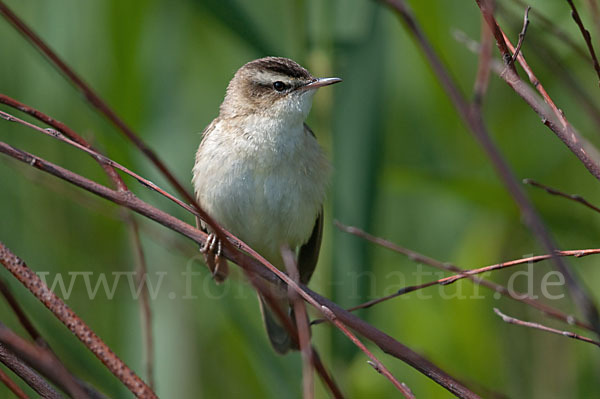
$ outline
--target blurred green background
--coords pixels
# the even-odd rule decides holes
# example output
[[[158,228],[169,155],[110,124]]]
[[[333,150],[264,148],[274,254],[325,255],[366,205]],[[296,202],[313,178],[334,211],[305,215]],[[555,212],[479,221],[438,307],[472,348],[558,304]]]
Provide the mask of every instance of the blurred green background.
[[[331,157],[335,168],[327,204],[324,248],[311,287],[346,307],[395,291],[402,286],[441,277],[439,272],[335,230],[334,218],[433,257],[468,269],[541,252],[539,245],[522,223],[516,206],[499,181],[485,156],[462,124],[415,45],[394,15],[383,6],[369,0],[320,0],[92,1],[58,0],[53,2],[13,1],[6,2],[77,71],[158,154],[190,189],[191,167],[202,129],[216,116],[230,77],[246,61],[268,55],[292,57],[317,76],[342,76],[344,83],[318,92],[308,121]],[[199,260],[196,245],[168,230],[138,217],[156,296],[153,300],[157,392],[163,398],[301,398],[301,356],[278,356],[271,350],[261,324],[255,295],[237,269],[229,282],[216,287]],[[487,389],[515,398],[600,398],[600,354],[588,344],[504,323],[491,312],[494,306],[513,316],[591,335],[546,318],[537,311],[462,281],[447,287],[434,287],[390,301],[359,314],[370,322],[420,353],[487,398]],[[2,155],[0,159],[0,240],[51,282],[57,275],[74,284],[66,302],[138,373],[144,377],[144,357],[138,308],[123,273],[135,270],[136,258],[122,214],[116,206]],[[174,193],[154,167],[76,92],[4,19],[0,23],[0,91],[67,123],[115,160]],[[519,179],[529,177],[598,203],[600,185],[527,106],[494,75],[483,108],[492,136]],[[544,86],[573,124],[592,142],[600,143],[599,130],[553,63],[561,62],[596,105],[599,98],[598,80],[590,64],[549,33],[534,13],[523,51]],[[456,28],[478,41],[481,17],[474,1],[411,1],[415,14],[467,96],[471,96],[478,58],[452,37]],[[69,368],[113,398],[132,396],[17,280],[2,269],[0,276],[7,281],[32,319]],[[397,397],[394,387],[366,363],[367,358],[331,326],[314,326],[313,341],[347,397]],[[528,193],[562,249],[598,248],[599,216],[581,206],[527,187]],[[1,140],[103,183],[109,183],[98,165],[79,151],[16,124],[0,121]],[[421,398],[446,398],[452,395],[421,374],[369,345],[387,366]],[[564,1],[537,1],[530,3],[568,33],[580,46],[584,44]],[[554,268],[549,264],[537,264],[527,280],[512,274],[528,267],[493,273],[492,279],[502,284],[513,278],[518,289],[540,295],[540,281]],[[598,301],[600,274],[596,257],[568,261]],[[127,177],[126,181],[141,198],[193,224],[190,215]],[[511,13],[501,12],[498,20],[515,43],[522,24],[522,9],[507,0],[501,2]],[[84,274],[94,288],[103,272],[111,288],[116,279],[113,299],[100,285],[95,298],[88,297]],[[13,313],[0,301],[1,321],[24,335]],[[580,10],[596,44],[600,45],[587,2],[579,1]],[[578,314],[569,298],[541,300],[570,313]],[[328,396],[317,381],[317,398]],[[562,287],[550,287],[552,295],[564,293]],[[9,394],[0,386],[0,397]]]

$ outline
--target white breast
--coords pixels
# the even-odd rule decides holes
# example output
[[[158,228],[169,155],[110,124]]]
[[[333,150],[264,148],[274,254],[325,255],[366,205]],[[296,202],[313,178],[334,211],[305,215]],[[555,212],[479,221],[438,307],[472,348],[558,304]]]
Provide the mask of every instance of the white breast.
[[[284,243],[293,248],[307,242],[324,199],[329,170],[329,164],[315,138],[307,132],[301,122],[290,126],[280,125],[279,119],[257,118],[252,119],[244,118],[244,124],[230,120],[225,130],[223,121],[217,121],[212,132],[205,137],[197,152],[193,181],[197,197],[201,206],[221,224],[272,262],[279,265],[279,248]]]

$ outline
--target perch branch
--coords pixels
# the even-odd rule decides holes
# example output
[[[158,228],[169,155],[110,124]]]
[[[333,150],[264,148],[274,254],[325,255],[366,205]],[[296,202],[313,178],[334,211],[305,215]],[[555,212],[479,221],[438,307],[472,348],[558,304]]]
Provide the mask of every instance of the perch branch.
[[[457,396],[465,398],[477,398],[479,397],[458,381],[412,350],[324,297],[303,286],[299,293],[305,299],[304,293],[312,297],[308,302],[315,307],[315,301],[321,313],[329,309],[343,323],[373,342],[385,352],[403,361],[427,376]],[[199,244],[203,244],[207,238],[205,233],[142,201],[129,192],[117,192],[33,155],[0,142],[0,152],[60,178],[104,198],[126,207],[155,221],[170,229],[188,237]],[[271,265],[278,272],[265,268],[268,264],[261,263],[266,261],[248,255],[225,246],[222,255],[246,270],[259,276],[269,282],[277,284],[289,283],[289,278]],[[235,244],[238,249],[242,245]]]

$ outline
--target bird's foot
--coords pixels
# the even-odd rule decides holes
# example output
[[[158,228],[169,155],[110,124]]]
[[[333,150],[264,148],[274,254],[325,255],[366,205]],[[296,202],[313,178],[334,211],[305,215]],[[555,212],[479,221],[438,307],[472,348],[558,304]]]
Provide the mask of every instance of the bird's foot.
[[[204,255],[204,260],[211,272],[213,277],[217,283],[223,282],[226,278],[228,274],[228,267],[227,260],[222,256],[222,243],[215,233],[210,233],[204,245],[200,248],[200,252]]]

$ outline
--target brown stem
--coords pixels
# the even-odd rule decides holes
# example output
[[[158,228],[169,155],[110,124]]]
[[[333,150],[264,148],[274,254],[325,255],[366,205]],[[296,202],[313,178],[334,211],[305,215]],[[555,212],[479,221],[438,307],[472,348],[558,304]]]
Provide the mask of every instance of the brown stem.
[[[521,31],[519,34],[518,42],[516,48],[513,52],[510,62],[511,65],[515,65],[514,64],[519,54],[524,41],[528,26],[529,26],[529,17],[528,19],[529,12],[531,8],[530,6],[527,6],[525,10],[523,22],[523,26]]]
[[[494,312],[503,319],[503,321],[510,324],[514,324],[549,332],[574,339],[593,344],[600,347],[600,342],[591,339],[574,333],[572,332],[559,330],[537,323],[523,321],[506,315],[502,313],[498,308],[493,308]]]
[[[349,309],[351,311],[367,308],[402,295],[432,286],[437,285],[448,285],[465,278],[475,275],[527,263],[531,264],[558,257],[563,257],[567,256],[580,257],[596,254],[600,254],[600,249],[588,249],[584,250],[558,251],[552,255],[541,255],[520,259],[492,265],[476,269],[467,270],[455,275],[428,282],[423,284],[404,287],[395,293],[363,303]]]
[[[76,335],[78,339],[91,350],[101,362],[139,398],[157,398],[156,394],[124,363],[113,352],[56,294],[51,291],[35,272],[30,269],[24,262],[11,252],[4,244],[0,242],[0,262],[30,291],[72,332]]]
[[[511,55],[499,29],[494,16],[493,2],[489,0],[475,0],[482,12],[483,17],[486,21],[496,41],[497,46],[500,52],[505,65],[514,73],[517,74],[517,72],[513,62],[511,64],[512,55]],[[402,1],[392,1],[395,3],[399,3]],[[403,8],[407,8],[405,5]]]
[[[571,15],[574,20],[579,28],[584,39],[592,60],[593,67],[597,74],[599,79],[599,85],[600,83],[600,64],[596,55],[592,42],[590,32],[586,29],[572,0],[567,0],[572,10]]]
[[[22,399],[29,399],[29,396],[10,378],[4,371],[0,369],[0,380],[10,391],[14,393],[17,398]]]
[[[146,376],[149,386],[153,391],[155,387],[154,370],[154,345],[152,329],[152,313],[147,283],[147,268],[146,259],[141,242],[140,238],[138,225],[133,215],[128,212],[125,217],[130,226],[131,235],[131,239],[136,252],[138,265],[136,269],[136,282],[141,292],[139,304],[141,319],[141,325],[144,337]]]
[[[288,286],[288,295],[293,306],[295,319],[298,333],[298,340],[303,362],[303,399],[314,399],[314,375],[312,353],[310,327],[308,321],[308,317],[305,304],[295,290]],[[295,259],[295,255],[289,247],[286,246],[281,248],[281,255],[288,274],[296,283],[300,283],[300,277]]]
[[[237,250],[225,246],[222,251],[224,256],[248,272],[256,275],[271,283],[285,286],[285,283],[293,284],[305,300],[307,294],[311,299],[307,301],[322,312],[329,311],[333,312],[340,321],[377,345],[385,352],[403,361],[427,376],[454,394],[462,398],[477,398],[479,397],[457,380],[409,348],[322,296],[303,286],[299,287],[283,274],[255,253],[250,252],[250,256]],[[104,198],[126,207],[155,221],[170,229],[186,236],[199,244],[203,245],[207,237],[205,233],[140,200],[131,193],[117,192],[33,155],[0,142],[0,152],[26,163],[33,167],[51,174]],[[236,242],[235,246],[240,249],[242,245]]]
[[[571,49],[573,49],[578,56],[587,61],[592,61],[585,49],[576,42],[564,31],[551,20],[543,14],[536,8],[532,8],[531,12],[534,16],[537,24],[538,21],[544,26],[542,28],[545,33],[549,33],[560,40]],[[512,2],[522,7],[527,7],[529,4],[522,0],[512,0]],[[501,12],[506,12],[507,8],[503,6],[502,2],[496,2],[496,6]]]
[[[5,344],[0,343],[0,363],[2,363],[14,373],[18,376],[38,394],[45,399],[63,399],[63,396],[58,393],[49,383],[34,370],[27,365],[4,345]]]
[[[565,313],[546,304],[536,300],[523,293],[510,289],[490,281],[473,276],[466,276],[472,281],[506,297],[524,303],[537,309],[549,316],[562,321],[568,324],[575,325],[593,331],[592,326],[579,320],[573,316]],[[419,253],[405,248],[382,238],[374,236],[354,226],[347,226],[335,220],[336,225],[340,230],[359,237],[388,249],[406,256],[412,261],[424,264],[443,270],[461,273],[465,270],[449,263],[442,262]],[[355,308],[362,308],[361,304]]]
[[[58,386],[62,390],[74,398],[90,399],[90,397],[80,385],[78,381],[72,376],[66,368],[49,349],[36,346],[26,341],[0,322],[0,342],[13,353]],[[0,252],[2,251],[0,246]]]

